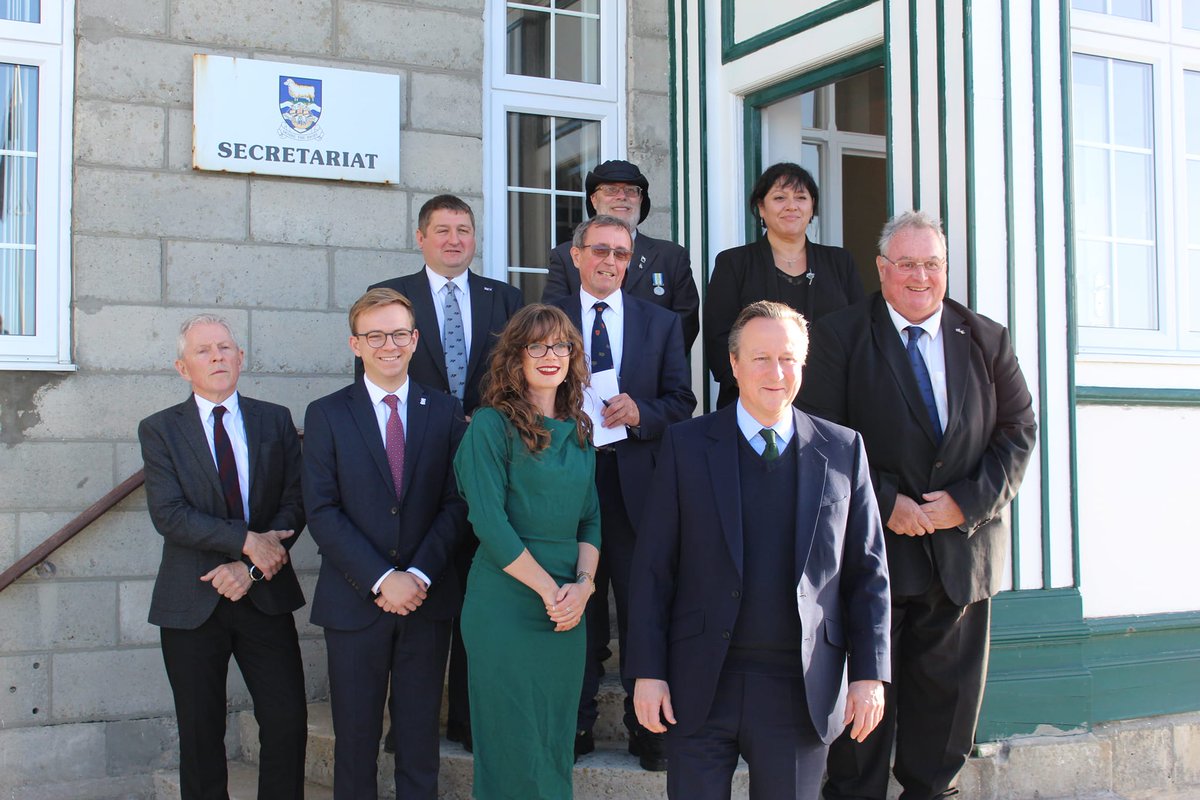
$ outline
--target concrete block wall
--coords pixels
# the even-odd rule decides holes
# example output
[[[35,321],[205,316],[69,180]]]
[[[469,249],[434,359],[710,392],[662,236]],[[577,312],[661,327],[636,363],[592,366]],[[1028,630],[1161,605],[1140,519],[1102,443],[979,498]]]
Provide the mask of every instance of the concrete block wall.
[[[368,284],[421,267],[413,233],[420,204],[438,192],[458,192],[482,215],[484,0],[76,0],[72,269],[73,374],[0,372],[0,570],[36,545],[142,466],[135,426],[146,415],[184,399],[188,388],[173,370],[177,324],[192,313],[215,311],[229,318],[248,356],[240,387],[245,394],[285,404],[299,424],[308,402],[343,385],[351,374],[344,312]],[[144,621],[161,547],[140,490],[0,595],[0,792],[53,777],[72,782],[71,796],[140,796],[144,773],[173,765],[176,755],[172,704],[158,648],[158,632]],[[192,168],[192,57],[199,52],[398,74],[401,82],[401,183],[387,186],[195,172]],[[656,189],[648,230],[663,236],[670,230],[666,4],[629,2],[629,158],[641,164]],[[323,641],[303,610],[297,613],[311,698],[327,693]],[[310,598],[319,556],[306,533],[292,554]],[[248,707],[245,689],[234,665],[230,676],[231,708]]]

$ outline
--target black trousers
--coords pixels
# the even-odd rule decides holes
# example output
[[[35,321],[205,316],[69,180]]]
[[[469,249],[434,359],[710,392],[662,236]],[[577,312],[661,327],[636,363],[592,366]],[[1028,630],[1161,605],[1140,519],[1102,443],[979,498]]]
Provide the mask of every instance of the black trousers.
[[[624,692],[624,724],[630,732],[639,729],[632,701],[634,682],[626,678],[624,666],[628,613],[629,580],[635,543],[635,532],[627,512],[621,490],[616,456],[610,452],[599,451],[596,462],[596,480],[601,513],[601,542],[600,561],[596,577],[596,591],[589,601],[585,613],[587,629],[587,652],[578,719],[578,729],[591,731],[598,717],[597,697],[600,680],[604,673],[603,663],[611,652],[608,648],[611,636],[608,593],[611,586],[617,613],[620,670]]]
[[[885,687],[885,709],[882,721],[864,743],[855,743],[845,732],[831,747],[828,762],[828,781],[824,791],[825,800],[885,800],[890,758],[895,745],[895,776],[903,788],[902,800],[931,800],[956,795],[955,781],[972,749],[986,677],[990,619],[990,599],[959,607],[949,599],[936,572],[930,586],[920,595],[892,597],[892,660],[893,682]]]
[[[750,771],[750,800],[817,800],[827,751],[811,723],[802,678],[744,673],[722,672],[708,719],[696,732],[682,737],[670,731],[666,736],[668,765],[667,788],[670,800],[730,800],[732,778],[740,756],[746,760]]]
[[[334,795],[339,800],[374,800],[378,797],[377,768],[385,702],[389,704],[395,742],[395,796],[407,800],[437,800],[439,756],[438,721],[450,633],[449,620],[429,620],[418,611],[406,616],[384,613],[365,628],[353,632],[325,628],[330,687],[330,702],[335,735],[334,754]]]
[[[307,735],[307,711],[302,662],[293,614],[268,615],[258,610],[248,598],[235,602],[222,598],[211,616],[195,630],[160,628],[160,639],[165,666],[173,694],[179,730],[181,795],[183,800],[226,800],[228,780],[224,740],[226,727],[226,683],[230,656],[236,660],[251,696],[259,728],[260,758],[258,798],[262,800],[303,800],[304,766]]]

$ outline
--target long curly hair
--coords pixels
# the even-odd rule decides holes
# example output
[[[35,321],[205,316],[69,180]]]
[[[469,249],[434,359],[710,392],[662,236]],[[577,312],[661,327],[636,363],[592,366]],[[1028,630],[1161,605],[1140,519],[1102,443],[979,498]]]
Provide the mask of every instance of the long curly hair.
[[[483,389],[481,405],[494,407],[513,424],[530,453],[538,453],[550,446],[551,434],[544,424],[542,412],[526,397],[527,382],[524,373],[526,345],[549,340],[570,342],[572,346],[566,377],[557,389],[555,401],[555,417],[575,422],[577,439],[581,448],[589,445],[592,427],[591,421],[583,410],[584,389],[590,382],[590,374],[586,365],[582,339],[567,315],[557,307],[541,304],[532,304],[522,308],[509,320],[494,349],[491,364]]]

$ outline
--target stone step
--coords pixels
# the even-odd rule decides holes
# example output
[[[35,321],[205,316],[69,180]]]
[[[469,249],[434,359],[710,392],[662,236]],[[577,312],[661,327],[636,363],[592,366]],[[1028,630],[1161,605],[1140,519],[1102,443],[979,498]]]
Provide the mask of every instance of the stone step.
[[[228,783],[229,800],[255,800],[258,796],[258,771],[255,765],[239,761],[233,761],[228,764],[229,783]],[[180,800],[181,794],[178,771],[165,771],[154,774],[155,800]],[[304,800],[333,800],[333,791],[330,787],[309,783],[305,785]]]

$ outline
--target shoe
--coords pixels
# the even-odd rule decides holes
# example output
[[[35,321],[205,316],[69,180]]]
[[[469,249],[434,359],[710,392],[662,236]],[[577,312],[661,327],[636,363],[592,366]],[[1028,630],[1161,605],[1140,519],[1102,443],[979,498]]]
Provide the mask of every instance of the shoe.
[[[383,740],[383,749],[385,753],[391,754],[395,754],[395,740],[393,727],[389,723],[389,726]]]
[[[473,740],[469,724],[460,722],[448,722],[446,729],[446,737],[448,741],[461,743],[464,749],[469,753],[473,752]]]
[[[640,765],[644,770],[654,772],[662,772],[667,770],[664,735],[652,733],[644,729],[630,731],[630,738],[628,750],[630,754],[638,757]]]
[[[574,742],[574,755],[576,762],[583,755],[589,754],[595,750],[595,742],[592,730],[578,730]]]

